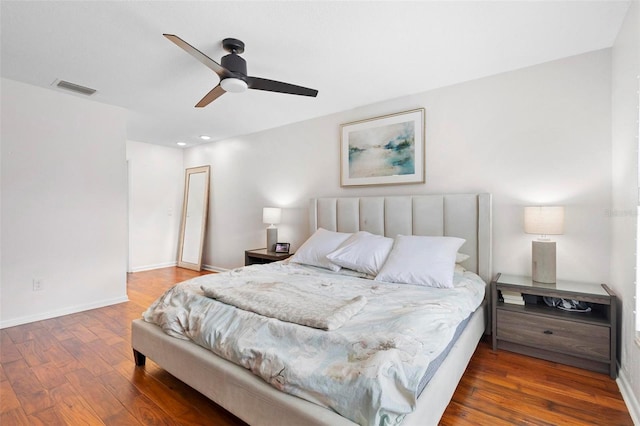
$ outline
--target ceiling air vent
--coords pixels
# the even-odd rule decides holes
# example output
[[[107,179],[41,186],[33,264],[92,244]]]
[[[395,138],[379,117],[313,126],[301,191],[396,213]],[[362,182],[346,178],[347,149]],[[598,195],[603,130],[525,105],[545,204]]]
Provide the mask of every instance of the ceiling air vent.
[[[59,80],[56,84],[57,87],[72,91],[78,93],[89,96],[94,94],[97,90],[90,88],[69,82],[63,80]]]

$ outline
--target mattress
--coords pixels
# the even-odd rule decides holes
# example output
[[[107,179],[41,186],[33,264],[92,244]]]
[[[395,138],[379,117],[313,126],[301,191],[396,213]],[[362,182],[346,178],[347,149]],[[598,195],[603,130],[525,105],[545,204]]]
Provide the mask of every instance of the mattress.
[[[166,333],[178,338],[191,340],[224,358],[250,370],[275,388],[336,411],[340,415],[360,424],[395,424],[414,409],[419,392],[428,380],[425,376],[443,356],[465,319],[483,302],[485,283],[476,275],[466,271],[456,270],[453,289],[435,289],[417,286],[375,282],[350,273],[341,274],[301,265],[275,263],[237,269],[226,273],[204,276],[182,283],[167,291],[143,315],[144,319],[160,326]],[[208,286],[228,286],[238,280],[288,282],[297,285],[308,280],[310,293],[328,289],[328,296],[347,300],[357,296],[365,296],[368,300],[361,311],[335,331],[325,331],[266,317],[225,304],[205,296],[202,288]]]

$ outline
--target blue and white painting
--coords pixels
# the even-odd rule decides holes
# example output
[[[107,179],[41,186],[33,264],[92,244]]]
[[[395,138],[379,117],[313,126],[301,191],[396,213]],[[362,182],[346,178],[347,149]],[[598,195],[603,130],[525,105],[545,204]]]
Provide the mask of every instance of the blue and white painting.
[[[425,181],[424,126],[426,111],[422,108],[414,110],[348,123],[341,125],[341,163],[340,168],[341,186],[385,185],[394,184],[421,183]]]
[[[416,136],[415,127],[415,120],[348,132],[348,152],[349,178],[364,178],[403,175],[412,175],[416,173],[415,156],[415,140]]]

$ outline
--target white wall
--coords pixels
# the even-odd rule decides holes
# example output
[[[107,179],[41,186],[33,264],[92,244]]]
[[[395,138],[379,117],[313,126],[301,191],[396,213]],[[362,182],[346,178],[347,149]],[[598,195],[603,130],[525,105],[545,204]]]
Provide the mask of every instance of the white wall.
[[[523,205],[557,203],[566,205],[566,234],[558,237],[558,278],[608,283],[610,276],[610,225],[605,213],[611,206],[611,127],[610,50],[603,50],[435,90],[250,135],[194,147],[185,151],[185,167],[211,164],[212,171],[210,216],[204,263],[225,268],[242,265],[244,249],[265,246],[265,226],[261,222],[262,206],[279,206],[285,208],[279,230],[279,240],[291,242],[296,249],[308,236],[307,202],[310,197],[484,191],[494,194],[494,272],[530,274],[531,236],[523,233]],[[426,108],[426,184],[342,189],[339,180],[339,126],[343,123],[421,107]]]
[[[637,424],[640,424],[640,348],[634,341],[636,336],[634,315],[636,290],[636,250],[638,190],[638,125],[639,114],[638,107],[640,68],[640,4],[635,0],[630,8],[612,51],[612,129],[613,175],[612,208],[609,220],[612,231],[611,258],[611,285],[620,299],[621,312],[619,317],[621,321],[620,345],[621,349],[621,367],[619,381],[624,396]]]
[[[127,209],[126,204],[125,111],[116,107],[108,106],[51,90],[43,89],[2,78],[1,105],[1,241],[2,249],[0,290],[1,294],[0,328],[119,302],[126,300]],[[34,278],[42,280],[43,290],[34,292],[32,282]]]
[[[129,271],[134,272],[176,265],[184,181],[183,156],[183,149],[167,147],[132,141],[127,141],[126,152],[129,168]]]

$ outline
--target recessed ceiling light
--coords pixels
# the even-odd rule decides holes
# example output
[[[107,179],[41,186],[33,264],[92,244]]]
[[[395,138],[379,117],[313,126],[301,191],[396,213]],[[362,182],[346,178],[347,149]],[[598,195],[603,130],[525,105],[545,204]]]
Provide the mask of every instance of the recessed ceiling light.
[[[200,139],[205,140],[210,140],[211,138],[210,136],[206,135],[200,135]]]
[[[177,145],[182,146],[186,146],[186,143],[184,142],[177,142]]]

